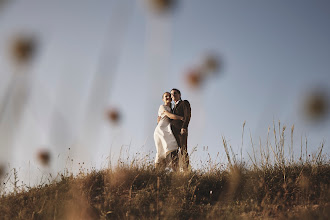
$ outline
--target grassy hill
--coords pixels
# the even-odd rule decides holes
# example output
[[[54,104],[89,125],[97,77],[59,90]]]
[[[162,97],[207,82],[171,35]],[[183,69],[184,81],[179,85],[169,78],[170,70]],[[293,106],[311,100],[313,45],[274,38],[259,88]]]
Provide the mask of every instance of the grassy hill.
[[[2,194],[0,198],[0,219],[330,219],[330,161],[328,157],[322,155],[323,144],[318,152],[309,155],[301,149],[301,157],[294,159],[293,154],[293,142],[289,148],[289,154],[284,154],[284,128],[282,134],[275,137],[273,145],[267,143],[264,149],[260,148],[260,155],[256,157],[252,142],[253,153],[248,164],[235,158],[235,155],[223,138],[223,144],[228,160],[228,164],[212,164],[209,160],[204,169],[192,170],[185,172],[174,172],[162,169],[155,169],[152,163],[144,162],[118,162],[117,168],[82,172],[74,176],[66,171],[50,184],[46,184],[26,189],[19,189],[15,186],[13,193]]]
[[[242,164],[235,164],[221,169],[216,167],[207,171],[198,170],[187,172],[173,172],[155,169],[150,165],[122,165],[114,169],[101,170],[75,176],[62,176],[60,181],[4,196],[0,199],[0,219],[154,219],[158,218],[165,219],[242,219],[260,218],[325,219],[330,219],[330,187],[330,163],[314,163],[306,162],[281,166],[277,165],[271,166],[248,168]]]

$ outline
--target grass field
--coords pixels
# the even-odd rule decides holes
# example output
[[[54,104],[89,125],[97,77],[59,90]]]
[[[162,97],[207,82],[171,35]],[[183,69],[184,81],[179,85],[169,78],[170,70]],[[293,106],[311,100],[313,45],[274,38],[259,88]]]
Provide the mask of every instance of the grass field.
[[[329,159],[326,155],[322,155],[323,145],[315,152],[309,155],[303,153],[297,158],[293,157],[292,142],[287,147],[289,153],[284,154],[284,127],[281,134],[277,135],[274,127],[274,144],[268,143],[260,149],[258,157],[254,148],[251,154],[249,164],[237,159],[223,137],[223,145],[227,154],[228,164],[213,164],[204,169],[192,170],[185,172],[177,172],[155,169],[151,162],[129,162],[122,161],[114,168],[84,172],[74,175],[67,172],[59,173],[58,178],[50,183],[26,189],[15,189],[10,193],[3,194],[0,199],[0,219],[165,219],[330,219],[330,166]]]

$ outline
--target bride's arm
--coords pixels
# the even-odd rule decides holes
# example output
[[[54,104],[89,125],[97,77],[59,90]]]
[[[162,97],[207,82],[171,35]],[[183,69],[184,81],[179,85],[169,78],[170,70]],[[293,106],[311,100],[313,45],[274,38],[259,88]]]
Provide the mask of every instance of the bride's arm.
[[[164,113],[165,115],[171,119],[178,120],[183,120],[183,117],[181,116],[176,115],[169,112],[165,110]]]

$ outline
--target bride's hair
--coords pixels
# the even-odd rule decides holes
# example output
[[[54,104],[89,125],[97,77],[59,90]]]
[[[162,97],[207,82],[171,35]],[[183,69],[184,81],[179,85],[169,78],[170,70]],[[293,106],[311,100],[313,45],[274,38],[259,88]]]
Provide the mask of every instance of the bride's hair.
[[[171,96],[170,92],[164,92],[162,96],[162,100],[163,99],[165,94],[170,94]]]

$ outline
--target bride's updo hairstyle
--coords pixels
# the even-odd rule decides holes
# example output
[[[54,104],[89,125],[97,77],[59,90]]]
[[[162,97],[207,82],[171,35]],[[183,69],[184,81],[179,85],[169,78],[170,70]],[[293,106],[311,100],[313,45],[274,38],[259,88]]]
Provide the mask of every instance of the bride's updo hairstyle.
[[[171,96],[170,92],[164,92],[162,96],[162,100],[163,99],[165,94],[169,94]]]

